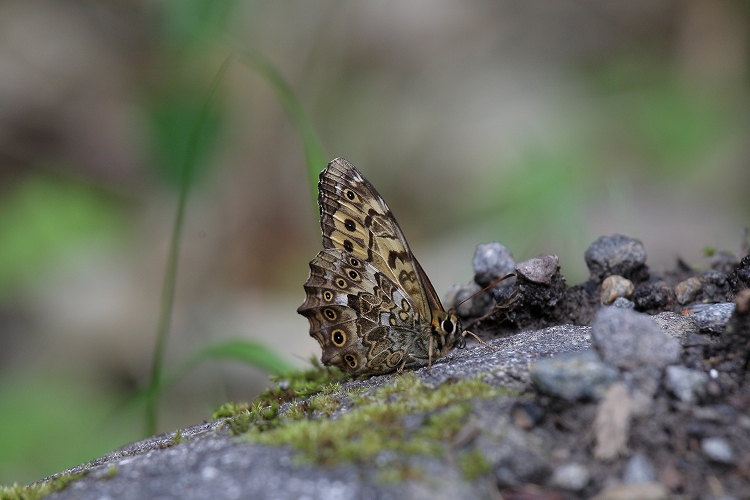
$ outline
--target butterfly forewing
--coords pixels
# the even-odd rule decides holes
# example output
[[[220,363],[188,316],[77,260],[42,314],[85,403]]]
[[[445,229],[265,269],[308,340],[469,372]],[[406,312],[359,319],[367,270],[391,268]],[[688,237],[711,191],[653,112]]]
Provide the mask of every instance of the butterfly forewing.
[[[324,248],[339,248],[367,261],[390,277],[396,283],[414,300],[422,316],[429,323],[435,311],[443,311],[442,305],[432,285],[411,251],[401,229],[389,208],[377,191],[353,165],[344,159],[338,158],[329,163],[320,176],[318,200],[321,214],[321,225]]]

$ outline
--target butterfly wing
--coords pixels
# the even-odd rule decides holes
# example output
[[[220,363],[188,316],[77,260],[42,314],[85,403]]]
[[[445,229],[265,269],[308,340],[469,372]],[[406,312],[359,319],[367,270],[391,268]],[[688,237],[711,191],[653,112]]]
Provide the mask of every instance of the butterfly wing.
[[[416,305],[422,318],[429,324],[436,312],[445,311],[431,283],[413,254],[397,222],[389,208],[377,191],[352,164],[341,158],[336,158],[320,174],[318,199],[324,248],[335,248],[342,249],[367,262],[384,273],[408,295]]]
[[[392,372],[405,363],[418,362],[427,355],[427,338],[423,337],[423,328],[414,313],[415,305],[407,294],[383,272],[367,262],[342,249],[325,249],[310,262],[310,276],[305,284],[306,300],[297,310],[310,321],[310,335],[318,340],[323,352],[321,360],[324,364],[337,366],[351,374],[376,374]]]

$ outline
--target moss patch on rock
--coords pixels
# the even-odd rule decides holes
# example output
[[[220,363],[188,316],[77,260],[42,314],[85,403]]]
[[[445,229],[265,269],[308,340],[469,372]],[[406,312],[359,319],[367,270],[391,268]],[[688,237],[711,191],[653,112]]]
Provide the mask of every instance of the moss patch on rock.
[[[343,392],[338,385],[330,385],[314,397],[295,404],[281,416],[276,415],[277,423],[273,426],[249,426],[248,441],[271,445],[290,445],[299,450],[304,458],[313,463],[329,465],[345,462],[365,463],[381,452],[388,451],[406,455],[442,456],[451,448],[453,439],[464,426],[473,408],[471,399],[488,399],[500,396],[508,392],[484,382],[481,377],[453,381],[434,387],[424,382],[411,372],[394,379],[392,383],[363,394]],[[319,418],[333,414],[343,398],[352,409],[332,418]]]

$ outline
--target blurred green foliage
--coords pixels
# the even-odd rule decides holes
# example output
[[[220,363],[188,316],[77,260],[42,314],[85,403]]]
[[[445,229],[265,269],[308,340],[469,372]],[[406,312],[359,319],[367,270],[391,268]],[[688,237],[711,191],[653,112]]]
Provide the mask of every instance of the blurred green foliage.
[[[41,279],[68,254],[82,247],[99,244],[115,243],[123,237],[127,229],[127,223],[120,203],[96,189],[77,182],[40,175],[25,178],[4,195],[0,204],[0,301],[16,295],[36,280]]]
[[[4,376],[0,381],[0,484],[29,483],[48,475],[96,458],[138,437],[139,429],[132,421],[105,424],[105,420],[116,403],[117,396],[92,385],[91,381],[58,373],[45,373],[25,371]]]

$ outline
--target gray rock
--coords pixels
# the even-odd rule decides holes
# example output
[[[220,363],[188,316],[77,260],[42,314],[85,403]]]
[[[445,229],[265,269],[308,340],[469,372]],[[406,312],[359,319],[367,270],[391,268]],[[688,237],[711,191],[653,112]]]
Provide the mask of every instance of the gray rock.
[[[630,279],[645,265],[646,257],[645,249],[641,241],[618,234],[610,236],[601,236],[589,246],[585,253],[585,260],[591,274],[591,278],[600,281],[610,275],[616,274]]]
[[[727,303],[711,304],[698,304],[692,308],[695,313],[694,319],[696,324],[701,331],[715,333],[723,333],[737,305],[731,301]]]
[[[665,384],[667,389],[681,401],[687,404],[692,404],[697,402],[704,398],[706,394],[706,386],[709,380],[708,374],[679,365],[675,365],[666,367],[665,374]]]
[[[626,484],[648,483],[657,480],[657,475],[656,471],[650,460],[644,454],[636,454],[628,460],[623,473],[622,481]]]
[[[670,364],[676,363],[680,359],[681,347],[678,341],[665,335],[660,327],[648,315],[617,308],[606,307],[600,309],[591,328],[591,334],[592,344],[604,361],[622,369],[631,370],[642,367],[652,367],[660,370]]]
[[[696,277],[692,277],[679,283],[675,287],[675,293],[678,304],[686,304],[692,301],[702,288],[702,282]]]
[[[635,305],[632,301],[623,297],[617,297],[611,305],[611,307],[630,310],[634,309]]]
[[[455,284],[451,286],[446,294],[444,302],[446,308],[453,308],[460,304],[456,309],[458,315],[464,317],[480,317],[487,313],[494,305],[493,297],[489,291],[479,294],[461,304],[465,300],[481,291],[482,287],[473,282],[465,284]]]
[[[721,287],[726,284],[727,276],[728,275],[723,272],[715,270],[710,270],[703,273],[702,279],[706,282],[711,283]]]
[[[720,463],[733,465],[735,461],[734,453],[731,446],[725,439],[717,437],[712,438],[706,438],[701,441],[701,449],[704,455],[711,460]]]
[[[475,253],[472,262],[473,269],[475,274],[474,280],[482,289],[491,283],[515,271],[515,262],[510,251],[505,246],[498,242],[490,242],[492,243],[481,244],[476,247]],[[508,286],[515,282],[515,278],[509,278],[496,285],[497,288]]]
[[[688,339],[691,334],[696,334],[699,330],[694,319],[694,315],[690,314],[679,314],[671,312],[664,312],[652,317],[653,321],[657,323],[662,329],[666,335],[676,339],[683,345],[689,342]]]
[[[630,280],[618,275],[611,275],[604,279],[601,287],[600,298],[601,304],[608,305],[614,302],[618,298],[628,298],[632,296],[634,289],[634,285]]]
[[[547,285],[551,285],[553,276],[559,271],[559,258],[555,255],[541,255],[539,256],[522,262],[516,265],[516,273],[529,281]]]
[[[531,366],[530,373],[532,382],[542,391],[557,397],[570,401],[575,401],[581,399],[601,399],[608,386],[618,378],[619,372],[616,368],[603,362],[592,350],[570,353],[565,353],[554,357],[541,360]]]
[[[568,463],[560,466],[555,469],[552,475],[551,484],[556,487],[571,491],[579,491],[586,487],[590,480],[590,475],[589,471],[585,466],[575,463]]]

